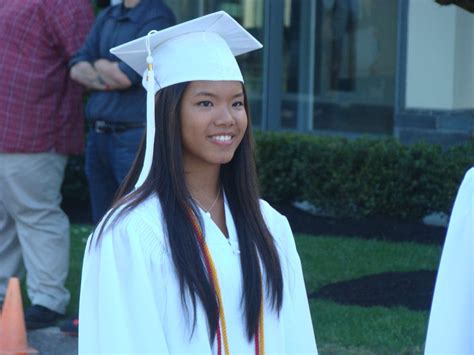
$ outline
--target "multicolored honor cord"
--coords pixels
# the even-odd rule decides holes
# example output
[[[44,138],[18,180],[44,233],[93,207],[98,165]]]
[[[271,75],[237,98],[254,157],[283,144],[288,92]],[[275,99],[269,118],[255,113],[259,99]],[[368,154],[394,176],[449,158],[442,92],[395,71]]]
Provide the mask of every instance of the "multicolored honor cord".
[[[222,342],[224,346],[224,355],[230,355],[227,333],[227,330],[221,292],[218,280],[216,269],[202,231],[202,229],[197,218],[194,213],[190,210],[189,215],[195,233],[197,237],[199,246],[204,259],[204,262],[211,281],[216,293],[218,303],[219,315],[219,324],[216,332],[217,342],[217,355],[222,355]],[[264,325],[263,321],[264,317],[263,306],[263,286],[262,289],[262,294],[258,328],[255,334],[255,355],[264,355]]]

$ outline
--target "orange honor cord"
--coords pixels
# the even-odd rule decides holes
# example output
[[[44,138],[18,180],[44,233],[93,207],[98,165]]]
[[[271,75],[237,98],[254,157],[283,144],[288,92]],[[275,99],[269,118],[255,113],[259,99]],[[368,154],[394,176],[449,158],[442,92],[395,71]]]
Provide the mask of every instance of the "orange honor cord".
[[[217,345],[218,355],[222,355],[222,351],[221,342],[223,342],[225,355],[230,355],[227,333],[227,330],[221,292],[218,280],[216,269],[209,250],[203,235],[202,229],[197,218],[193,212],[189,210],[189,216],[191,220],[193,228],[198,240],[198,243],[204,258],[204,262],[211,281],[216,293],[218,303],[219,317],[219,324],[216,333],[218,343]],[[255,345],[256,355],[264,355],[263,315],[263,287],[262,289],[262,298],[259,319],[259,325],[255,337]]]
[[[259,352],[255,353],[258,355],[264,355],[264,312],[263,291],[263,283],[262,285],[262,291],[261,304],[259,317],[259,321],[258,332],[257,331],[258,336],[259,348]]]
[[[262,290],[261,303],[259,317],[259,322],[257,330],[255,334],[255,354],[258,355],[264,355],[264,324],[263,319],[264,314],[263,289],[263,283],[262,286]]]

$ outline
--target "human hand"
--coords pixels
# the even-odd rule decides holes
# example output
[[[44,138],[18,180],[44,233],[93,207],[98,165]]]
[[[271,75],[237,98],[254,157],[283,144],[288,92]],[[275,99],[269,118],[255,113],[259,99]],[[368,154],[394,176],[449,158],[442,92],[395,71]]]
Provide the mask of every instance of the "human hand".
[[[107,90],[116,90],[125,89],[131,86],[131,82],[125,74],[121,71],[119,67],[118,62],[113,62],[106,59],[100,59],[94,62],[94,67],[99,77],[103,82]]]
[[[107,88],[106,84],[100,77],[97,72],[91,64],[90,62],[82,61],[77,63],[71,68],[70,73],[70,77],[75,81],[86,87],[87,89],[96,90],[106,90]]]

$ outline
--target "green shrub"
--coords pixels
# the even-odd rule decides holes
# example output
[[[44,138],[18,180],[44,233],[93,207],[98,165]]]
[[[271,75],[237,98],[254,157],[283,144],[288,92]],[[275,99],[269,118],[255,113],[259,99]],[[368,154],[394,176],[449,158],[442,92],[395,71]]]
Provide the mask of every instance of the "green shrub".
[[[386,139],[362,138],[355,140],[337,137],[324,137],[291,133],[257,132],[256,136],[257,156],[257,163],[261,192],[264,198],[275,203],[306,200],[327,212],[336,215],[382,215],[405,218],[409,217],[418,218],[435,211],[450,213],[458,187],[466,171],[474,165],[474,142],[445,149],[435,145],[422,143],[409,146],[403,145],[394,139]],[[66,172],[63,194],[65,199],[84,200],[88,198],[87,185],[83,170],[83,157],[75,157],[70,159]]]
[[[89,199],[89,194],[87,184],[87,180],[84,171],[84,156],[73,156],[69,157],[67,166],[66,166],[64,182],[62,187],[62,191],[63,199],[73,201],[85,201]]]
[[[443,150],[440,146],[422,143],[410,146],[403,145],[394,139],[384,139],[362,138],[354,140],[313,136],[290,133],[259,132],[256,136],[258,169],[262,194],[265,198],[273,202],[288,202],[303,199],[335,215],[382,215],[418,218],[434,211],[450,212],[455,194],[464,174],[474,163],[474,144],[466,144]]]

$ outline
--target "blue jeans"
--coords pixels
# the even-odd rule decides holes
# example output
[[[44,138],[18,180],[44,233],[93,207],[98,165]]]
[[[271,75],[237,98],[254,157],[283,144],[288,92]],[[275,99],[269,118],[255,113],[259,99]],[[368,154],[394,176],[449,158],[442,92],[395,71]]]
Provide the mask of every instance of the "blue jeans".
[[[131,167],[136,155],[144,130],[143,128],[133,128],[124,132],[107,134],[101,133],[97,133],[91,130],[88,135],[85,160],[85,171],[89,186],[93,222],[97,224],[111,206],[112,201],[117,189],[124,179]]]

